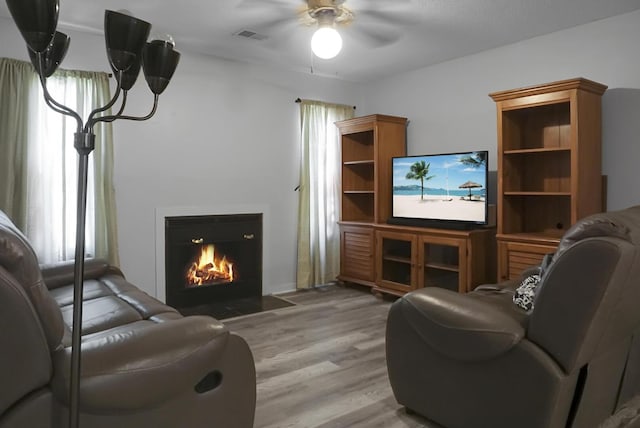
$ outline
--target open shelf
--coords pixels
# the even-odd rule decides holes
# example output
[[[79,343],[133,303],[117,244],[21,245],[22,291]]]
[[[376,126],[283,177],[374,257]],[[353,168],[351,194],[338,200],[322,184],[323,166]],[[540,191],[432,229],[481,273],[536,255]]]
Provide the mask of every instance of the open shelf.
[[[503,155],[501,168],[499,174],[502,179],[503,190],[505,194],[509,192],[556,192],[571,193],[571,150],[544,150],[524,151]]]
[[[562,148],[569,149],[571,145],[571,128],[570,101],[565,101],[552,104],[527,107],[502,111],[502,132],[504,139],[503,151],[507,152],[515,150],[554,149]]]
[[[365,160],[370,160],[375,159],[374,140],[373,142],[374,135],[373,130],[366,130],[368,131],[350,133],[342,136],[342,161],[345,163],[357,162]]]
[[[344,164],[342,171],[342,189],[344,192],[361,191],[367,191],[374,192],[374,188],[375,182],[374,177],[375,171],[374,164],[367,162],[357,162],[357,163]]]
[[[374,220],[374,208],[375,196],[373,191],[354,191],[350,192],[343,192],[342,199],[342,221],[355,221],[372,223]]]
[[[563,193],[555,195],[547,194],[513,195],[507,194],[503,195],[502,207],[503,211],[502,230],[498,232],[504,234],[533,233],[549,234],[551,230],[555,233],[564,233],[571,225],[571,196]]]

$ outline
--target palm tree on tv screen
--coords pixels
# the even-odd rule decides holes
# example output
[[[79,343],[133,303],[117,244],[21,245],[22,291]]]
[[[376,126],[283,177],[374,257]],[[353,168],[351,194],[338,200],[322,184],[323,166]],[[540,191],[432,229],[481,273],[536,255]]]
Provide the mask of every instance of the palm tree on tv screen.
[[[410,170],[406,175],[406,179],[411,179],[420,180],[421,186],[421,200],[424,200],[424,182],[429,180],[435,177],[434,175],[428,176],[429,173],[430,163],[425,164],[425,161],[418,161],[411,165]]]
[[[460,161],[463,164],[474,168],[478,168],[482,165],[486,164],[486,160],[487,152],[476,152],[473,156],[467,155],[461,158]]]

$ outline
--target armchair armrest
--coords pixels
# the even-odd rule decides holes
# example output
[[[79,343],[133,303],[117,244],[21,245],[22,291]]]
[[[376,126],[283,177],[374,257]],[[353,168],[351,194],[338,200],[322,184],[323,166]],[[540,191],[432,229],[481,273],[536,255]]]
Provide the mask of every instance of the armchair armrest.
[[[513,293],[520,285],[524,279],[534,274],[540,274],[541,270],[541,266],[539,265],[525,269],[520,275],[518,279],[510,279],[494,284],[483,284],[476,287],[473,291],[489,291],[498,292]]]
[[[74,260],[68,260],[54,263],[41,265],[40,267],[43,279],[48,289],[52,289],[67,285],[74,284],[74,272],[75,264]],[[84,279],[94,279],[106,274],[113,273],[124,276],[121,271],[117,268],[108,264],[105,260],[99,259],[86,259],[84,266]]]
[[[524,329],[518,321],[492,306],[489,302],[478,299],[469,294],[462,294],[441,288],[429,287],[406,295],[395,303],[401,314],[423,340],[434,349],[448,357],[463,361],[476,361],[494,358],[509,350],[524,337]]]
[[[138,409],[157,405],[170,398],[193,390],[194,386],[206,375],[215,370],[229,338],[229,332],[223,324],[213,318],[205,316],[191,316],[152,325],[146,324],[136,327],[133,323],[130,331],[119,331],[111,335],[103,335],[93,340],[89,339],[82,342],[80,386],[80,405],[83,411],[96,412]],[[69,393],[71,348],[65,348],[54,355],[54,370],[53,389],[59,400],[67,402]]]

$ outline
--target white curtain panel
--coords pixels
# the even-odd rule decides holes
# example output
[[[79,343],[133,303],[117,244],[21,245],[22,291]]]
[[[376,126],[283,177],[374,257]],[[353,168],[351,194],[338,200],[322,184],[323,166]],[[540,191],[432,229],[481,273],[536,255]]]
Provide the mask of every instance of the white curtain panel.
[[[303,100],[300,104],[301,136],[301,155],[298,224],[298,237],[297,288],[308,288],[334,281],[339,273],[340,257],[340,240],[338,224],[340,209],[340,160],[341,156],[339,134],[334,122],[354,117],[354,110],[352,106],[332,104],[317,101]]]

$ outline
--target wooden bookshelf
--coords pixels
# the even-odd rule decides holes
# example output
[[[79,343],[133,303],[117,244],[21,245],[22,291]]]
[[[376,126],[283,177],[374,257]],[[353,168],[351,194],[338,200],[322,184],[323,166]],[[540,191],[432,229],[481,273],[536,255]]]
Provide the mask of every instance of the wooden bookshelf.
[[[601,97],[607,87],[599,83],[580,78],[489,94],[496,103],[498,132],[498,206],[497,227],[499,280],[517,278],[524,268],[538,263],[546,253],[554,252],[563,233],[580,218],[603,210],[601,164]]]

